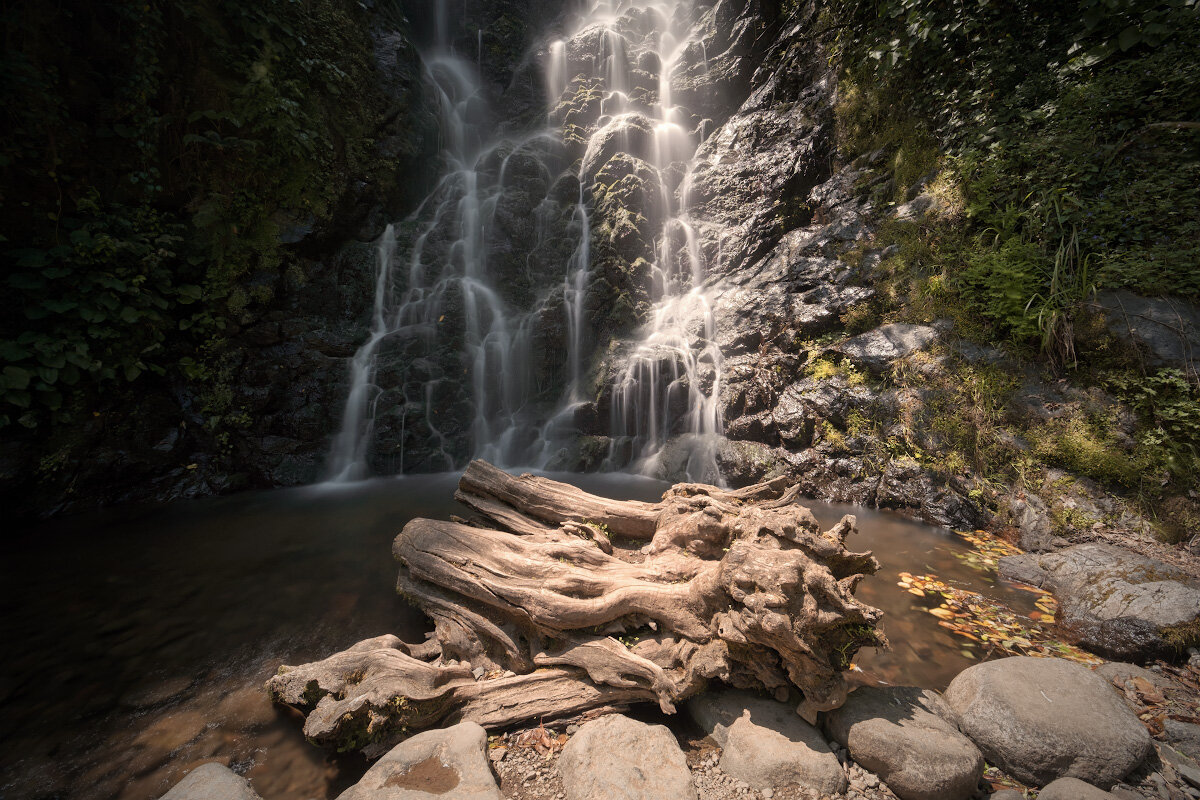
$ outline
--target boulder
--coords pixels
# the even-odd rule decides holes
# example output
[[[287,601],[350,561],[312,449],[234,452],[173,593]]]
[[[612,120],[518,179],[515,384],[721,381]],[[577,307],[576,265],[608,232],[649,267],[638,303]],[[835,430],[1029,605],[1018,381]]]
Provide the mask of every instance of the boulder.
[[[696,800],[697,796],[685,758],[674,737],[665,726],[644,724],[621,715],[611,715],[584,724],[563,749],[558,766],[567,800]]]
[[[1064,777],[1056,780],[1045,786],[1038,794],[1039,800],[1113,800],[1114,795],[1076,778]]]
[[[418,800],[436,795],[447,800],[500,800],[501,794],[491,771],[486,754],[487,734],[481,726],[473,722],[462,722],[452,727],[425,731],[402,742],[377,761],[356,784],[338,796],[338,800]]]
[[[247,780],[221,764],[213,762],[200,765],[187,774],[182,780],[163,796],[161,800],[261,800],[258,794],[254,792]]]
[[[847,748],[854,761],[880,777],[894,793],[904,800],[964,800],[975,792],[984,769],[983,756],[975,745],[944,719],[951,715],[937,692],[911,687],[864,687],[850,694],[845,704],[827,716],[826,729],[833,738]]]
[[[819,731],[800,717],[792,706],[743,691],[724,691],[703,694],[689,701],[687,708],[692,717],[724,750],[720,764],[723,771],[759,790],[769,789],[775,791],[790,785],[804,786],[822,796],[838,794],[846,789],[847,779],[836,757]]]
[[[1034,585],[1052,592],[1060,603],[1059,625],[1084,647],[1110,657],[1124,659],[1139,659],[1172,649],[1163,637],[1166,629],[1200,624],[1200,590],[1191,584],[1189,575],[1162,562],[1107,545],[1093,543],[1077,545],[1049,553],[1009,556],[999,560],[1000,577]]]
[[[1058,659],[1017,656],[978,664],[963,671],[952,681],[944,696],[960,729],[980,748],[987,760],[1026,784],[1043,785],[1060,777],[1074,777],[1102,786],[1110,786],[1141,764],[1151,752],[1151,740],[1145,728],[1104,679],[1079,664]]]
[[[1104,311],[1107,328],[1115,335],[1132,342],[1146,355],[1147,363],[1152,366],[1174,366],[1190,370],[1200,357],[1200,308],[1193,304],[1174,298],[1147,298],[1123,291],[1100,294],[1096,300]]]
[[[938,338],[938,331],[931,326],[899,323],[885,325],[854,337],[834,347],[833,351],[840,354],[878,374],[889,368],[892,363],[927,347]]]

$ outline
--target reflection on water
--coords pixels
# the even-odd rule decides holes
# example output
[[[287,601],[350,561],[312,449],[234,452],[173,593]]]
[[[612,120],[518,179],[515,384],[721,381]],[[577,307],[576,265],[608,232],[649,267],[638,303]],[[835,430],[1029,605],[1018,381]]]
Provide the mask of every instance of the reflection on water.
[[[963,557],[971,551],[968,543],[948,530],[935,528],[891,514],[837,504],[810,502],[810,507],[824,528],[830,526],[848,512],[857,516],[859,532],[845,540],[850,550],[872,550],[882,566],[876,575],[861,582],[855,596],[885,612],[882,627],[892,647],[887,650],[868,648],[859,652],[854,662],[863,672],[859,677],[864,684],[888,683],[943,690],[953,677],[979,659],[968,654],[965,641],[939,625],[939,618],[925,611],[939,602],[915,596],[897,586],[900,572],[936,575],[950,586],[985,595],[1023,614],[1034,610],[1034,596],[969,565]]]
[[[216,759],[246,775],[264,799],[334,797],[367,767],[357,756],[332,759],[303,740],[299,718],[269,705],[261,684],[281,664],[315,660],[369,636],[388,632],[418,640],[427,626],[421,614],[396,598],[390,540],[414,516],[446,517],[458,509],[451,499],[458,475],[431,475],[376,480],[347,486],[274,491],[68,519],[41,526],[11,544],[0,568],[0,632],[7,654],[0,676],[0,797],[145,800],[158,797],[197,764]],[[968,546],[952,534],[888,515],[836,505],[814,504],[813,511],[827,528],[845,513],[857,513],[861,532],[846,543],[853,549],[873,549],[884,564],[879,576],[862,582],[858,596],[888,612],[884,625],[894,649],[884,652],[863,651],[857,660],[865,679],[941,688],[969,662],[956,639],[920,608],[929,604],[896,586],[898,572],[935,573],[944,580],[1023,608],[1031,598],[964,566],[958,557]],[[557,476],[598,494],[627,499],[657,500],[666,484],[627,475]]]

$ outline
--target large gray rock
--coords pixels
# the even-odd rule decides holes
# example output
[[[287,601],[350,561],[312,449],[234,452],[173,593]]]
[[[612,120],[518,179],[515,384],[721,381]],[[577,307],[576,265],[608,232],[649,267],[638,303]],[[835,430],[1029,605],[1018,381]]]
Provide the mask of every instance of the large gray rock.
[[[1078,664],[1058,659],[1012,657],[973,666],[960,673],[949,685],[944,697],[961,731],[979,747],[989,763],[1000,767],[1025,784],[1043,785],[1059,777],[1075,777],[1102,786],[1110,786],[1141,764],[1152,750],[1150,735],[1109,684],[1090,670]]]
[[[742,691],[725,691],[703,694],[690,701],[687,706],[690,715],[724,750],[720,764],[723,771],[755,788],[776,790],[795,785],[806,787],[822,796],[837,794],[845,790],[847,779],[836,757],[819,731],[799,717],[792,706]]]
[[[1200,307],[1174,298],[1149,299],[1123,291],[1102,294],[1096,299],[1105,311],[1106,324],[1112,333],[1135,343],[1146,355],[1148,363],[1152,366],[1166,365],[1187,368],[1195,365],[1200,358]]]
[[[1193,586],[1189,575],[1162,562],[1103,544],[1082,544],[1043,554],[1025,554],[1001,558],[999,568],[1001,577],[1034,585],[1052,592],[1060,604],[1059,624],[1085,647],[1113,658],[1140,659],[1170,648],[1162,636],[1163,629],[1200,622],[1200,590]]]
[[[879,776],[896,795],[905,800],[963,800],[975,793],[984,769],[983,756],[975,745],[944,719],[951,715],[937,692],[910,687],[864,687],[850,694],[845,704],[827,716],[826,727],[832,738],[847,747],[852,758],[860,765]]]
[[[833,350],[876,373],[882,373],[894,362],[929,346],[938,338],[938,331],[932,326],[892,323],[854,337],[834,347]]]
[[[674,737],[665,726],[641,723],[620,715],[611,715],[584,724],[563,749],[558,765],[567,800],[696,800],[697,796],[685,758]]]
[[[1066,777],[1055,780],[1046,786],[1038,793],[1039,800],[1113,800],[1114,795],[1095,786],[1075,778]]]
[[[228,767],[215,762],[201,765],[190,772],[175,786],[163,796],[161,800],[261,800],[258,794],[253,791],[246,779],[232,772]]]
[[[486,755],[487,735],[485,730],[475,722],[463,722],[451,727],[426,731],[406,740],[391,750],[372,766],[358,783],[341,794],[337,800],[423,800],[435,796],[448,800],[500,800],[501,794],[491,771]]]

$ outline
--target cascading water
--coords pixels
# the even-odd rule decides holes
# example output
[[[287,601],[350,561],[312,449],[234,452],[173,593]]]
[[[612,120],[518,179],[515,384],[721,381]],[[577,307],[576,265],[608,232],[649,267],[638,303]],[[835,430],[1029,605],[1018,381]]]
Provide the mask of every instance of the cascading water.
[[[460,57],[454,50],[450,3],[441,2],[435,18],[436,42],[423,56],[428,82],[437,100],[446,173],[410,219],[388,227],[377,245],[377,273],[372,320],[368,338],[351,361],[350,387],[339,432],[330,451],[328,477],[334,481],[357,480],[372,472],[372,462],[386,461],[391,472],[403,472],[405,439],[420,434],[428,456],[424,469],[453,469],[466,453],[455,453],[440,419],[448,417],[440,390],[445,383],[468,382],[473,409],[469,437],[473,454],[503,464],[532,459],[538,437],[536,421],[526,412],[534,388],[531,371],[534,323],[550,301],[543,293],[525,310],[516,309],[499,288],[489,257],[489,232],[509,187],[510,162],[516,157],[549,176],[555,173],[558,139],[546,130],[519,138],[504,136],[488,139],[497,126],[479,77],[483,38],[477,35],[471,61]],[[379,413],[387,404],[399,415],[399,434],[390,454],[373,459]],[[570,264],[564,293],[571,314],[581,316],[580,265]],[[384,350],[394,351],[402,374],[382,377]],[[577,374],[579,333],[571,334],[570,359]],[[574,228],[587,236],[586,213],[579,211]],[[399,226],[412,233],[405,247],[396,245]],[[447,357],[445,350],[456,345],[461,351],[457,359]],[[577,245],[586,271],[586,241]]]
[[[424,55],[429,84],[437,96],[447,169],[436,188],[409,219],[388,227],[377,245],[376,292],[369,338],[351,361],[351,388],[329,463],[330,479],[357,480],[373,470],[452,469],[472,455],[510,466],[560,464],[564,447],[577,437],[576,412],[607,390],[612,395],[610,467],[660,471],[660,455],[669,439],[682,440],[688,478],[719,482],[713,444],[722,427],[717,402],[722,354],[713,343],[713,318],[705,288],[705,267],[695,228],[688,218],[688,169],[706,124],[672,102],[672,75],[681,58],[702,59],[703,47],[695,47],[693,0],[594,0],[543,53],[550,128],[515,135],[491,109],[480,73],[483,49],[480,35],[464,40],[470,60],[455,54],[449,4],[438,5],[436,43]],[[589,350],[595,337],[592,237],[595,194],[610,177],[609,159],[654,173],[652,197],[643,199],[657,210],[647,285],[640,288],[646,322],[608,390],[590,384]],[[598,97],[587,120],[562,111],[581,91]],[[465,386],[467,411],[456,412],[454,389]],[[455,420],[469,415],[469,433]],[[391,439],[385,446],[378,440],[389,428]]]
[[[604,39],[622,43],[609,47],[607,62],[613,95],[625,112],[630,106],[623,89],[628,83],[629,62],[627,54],[632,49],[641,62],[659,65],[657,102],[651,105],[653,133],[649,164],[657,171],[665,214],[651,266],[649,299],[654,303],[640,339],[613,383],[610,466],[626,459],[642,472],[663,474],[663,447],[675,436],[684,473],[689,480],[720,483],[722,479],[716,461],[716,447],[721,430],[721,417],[718,403],[722,357],[714,335],[714,318],[705,285],[705,267],[695,227],[688,218],[689,172],[703,125],[690,135],[683,125],[684,111],[672,101],[673,70],[692,45],[700,43],[702,60],[707,61],[702,42],[693,35],[692,1],[650,3],[648,7],[660,24],[646,40],[649,49],[631,48],[617,31],[607,31]],[[609,9],[606,19],[621,20],[621,12],[637,4],[598,4]],[[683,177],[676,192],[670,192],[666,171],[682,168]]]

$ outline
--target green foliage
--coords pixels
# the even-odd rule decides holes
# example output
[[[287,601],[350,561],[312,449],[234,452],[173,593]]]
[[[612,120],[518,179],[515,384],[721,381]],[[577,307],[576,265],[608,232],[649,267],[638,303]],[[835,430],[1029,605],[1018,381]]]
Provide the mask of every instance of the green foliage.
[[[1110,376],[1107,381],[1109,388],[1138,414],[1140,424],[1139,443],[1143,449],[1157,451],[1161,454],[1154,461],[1163,465],[1175,477],[1184,481],[1195,481],[1200,474],[1200,388],[1193,384],[1181,370],[1164,368],[1151,375],[1142,375],[1130,372],[1121,373]]]
[[[381,108],[363,10],[348,0],[237,2],[230,0],[110,0],[48,4],[19,0],[0,12],[6,47],[0,59],[0,100],[12,116],[0,144],[0,256],[5,262],[5,293],[0,301],[0,427],[17,422],[29,428],[68,419],[101,392],[120,388],[149,374],[207,384],[214,397],[228,371],[220,361],[226,327],[246,322],[272,295],[270,283],[289,266],[279,233],[289,226],[325,220],[354,177],[373,167],[374,130]]]
[[[837,115],[840,148],[847,157],[882,149],[884,158],[866,185],[878,201],[899,201],[926,169],[938,163],[935,143],[949,155],[939,166],[962,184],[967,222],[923,229],[904,244],[922,252],[902,252],[901,259],[925,262],[902,291],[918,294],[934,275],[959,296],[956,303],[1016,342],[1038,343],[1057,367],[1074,365],[1073,324],[1093,290],[1122,287],[1146,294],[1200,295],[1200,121],[1200,60],[1200,14],[1194,1],[1083,0],[1078,4],[949,4],[941,0],[852,0],[827,10],[842,77]]]
[[[848,359],[844,358],[839,362],[823,357],[815,357],[805,364],[804,373],[806,377],[821,381],[836,377],[841,377],[851,386],[867,384],[867,376]]]

